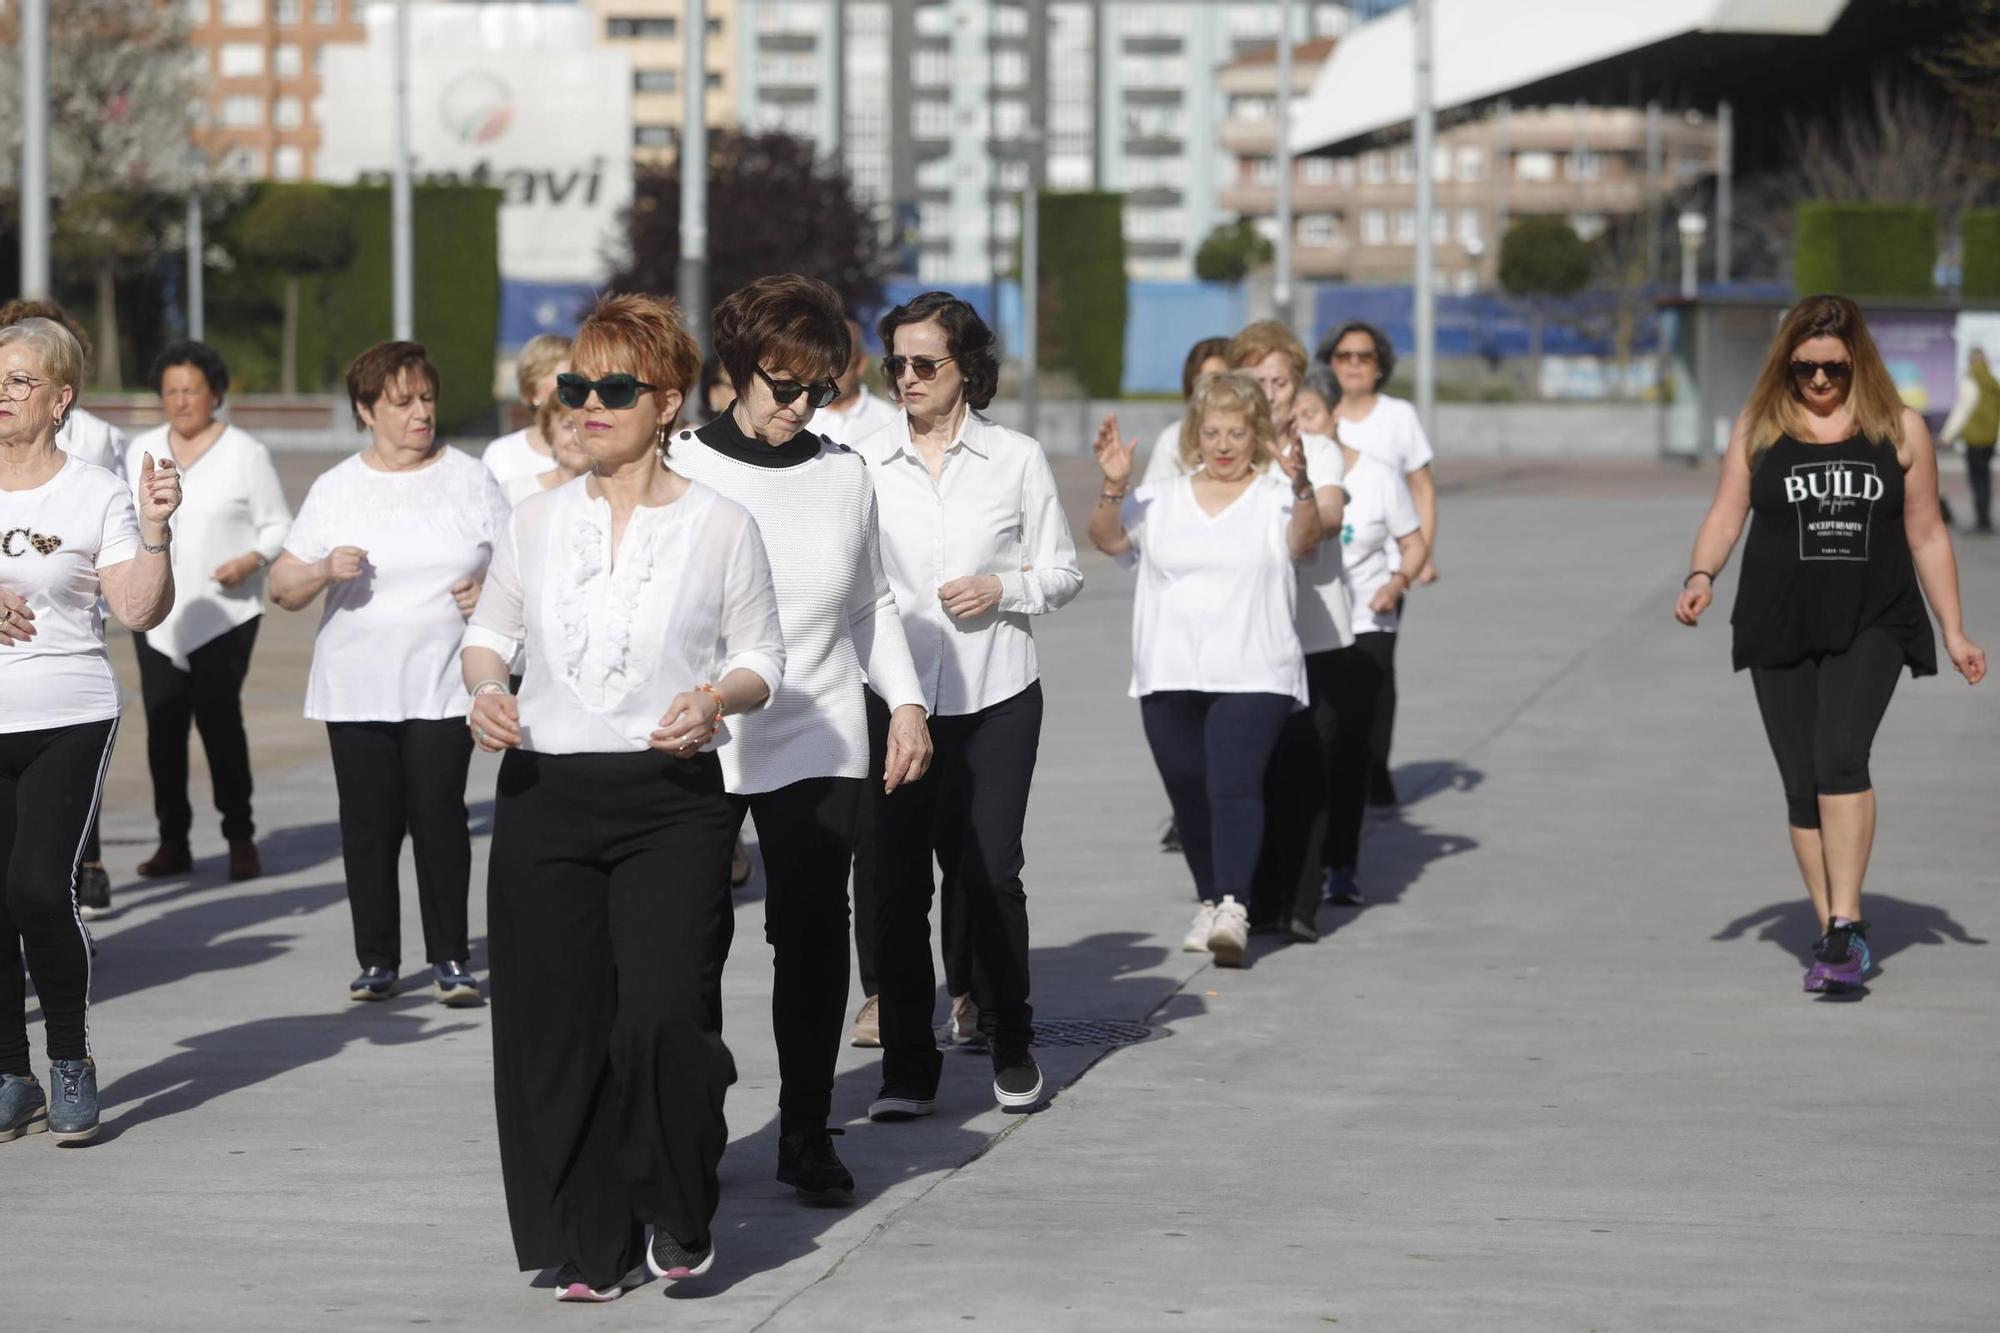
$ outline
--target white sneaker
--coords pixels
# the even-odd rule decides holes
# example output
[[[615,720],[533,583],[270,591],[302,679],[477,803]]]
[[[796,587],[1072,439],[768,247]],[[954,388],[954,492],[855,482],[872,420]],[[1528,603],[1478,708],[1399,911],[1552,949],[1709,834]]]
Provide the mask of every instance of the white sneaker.
[[[1247,945],[1248,925],[1246,909],[1231,896],[1225,896],[1220,905],[1214,909],[1212,927],[1206,943],[1218,966],[1241,967]]]
[[[1214,903],[1202,902],[1183,940],[1182,949],[1189,952],[1207,952],[1217,913],[1217,907]]]

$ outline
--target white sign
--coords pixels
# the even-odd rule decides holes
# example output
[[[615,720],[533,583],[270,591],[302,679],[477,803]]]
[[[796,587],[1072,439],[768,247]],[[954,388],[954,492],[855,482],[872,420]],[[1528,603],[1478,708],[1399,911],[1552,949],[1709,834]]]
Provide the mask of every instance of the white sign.
[[[531,15],[509,14],[505,26],[484,28],[423,6],[412,42],[410,109],[413,168],[418,182],[482,184],[501,188],[500,260],[506,278],[558,282],[595,282],[605,275],[604,253],[615,241],[617,216],[633,197],[631,75],[626,54],[584,45],[566,14],[542,34],[555,49],[538,42]],[[366,45],[324,47],[322,137],[315,178],[332,183],[387,183],[393,162],[393,26],[371,11]],[[540,8],[481,5],[442,7],[453,11]]]

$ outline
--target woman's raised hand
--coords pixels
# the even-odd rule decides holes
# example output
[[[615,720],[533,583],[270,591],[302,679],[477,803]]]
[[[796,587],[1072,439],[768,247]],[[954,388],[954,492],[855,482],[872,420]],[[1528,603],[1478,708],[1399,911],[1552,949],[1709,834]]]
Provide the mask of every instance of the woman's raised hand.
[[[1135,453],[1138,446],[1138,440],[1125,441],[1121,439],[1116,414],[1110,414],[1102,421],[1093,445],[1093,454],[1106,482],[1115,486],[1127,482],[1131,477]]]
[[[138,497],[138,517],[142,525],[164,532],[168,521],[180,505],[182,497],[180,474],[173,459],[164,457],[157,460],[148,452],[143,455]]]

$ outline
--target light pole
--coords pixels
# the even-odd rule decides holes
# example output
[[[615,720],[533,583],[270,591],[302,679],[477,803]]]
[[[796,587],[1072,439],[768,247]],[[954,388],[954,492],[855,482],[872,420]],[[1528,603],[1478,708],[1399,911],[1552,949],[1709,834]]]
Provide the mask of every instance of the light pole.
[[[194,341],[205,341],[205,274],[203,256],[205,246],[203,208],[199,179],[190,186],[186,203],[186,316],[187,336]]]
[[[1412,0],[1414,35],[1415,108],[1413,134],[1416,163],[1416,222],[1413,311],[1415,407],[1426,435],[1432,435],[1435,397],[1435,241],[1433,232],[1435,207],[1435,117],[1433,85],[1433,0]]]
[[[1273,301],[1277,320],[1289,329],[1293,326],[1293,285],[1292,281],[1294,224],[1293,211],[1291,131],[1292,77],[1292,0],[1281,0],[1277,57],[1277,87],[1275,108],[1276,226]]]
[[[50,289],[50,257],[48,47],[49,19],[48,0],[22,0],[20,25],[22,98],[22,145],[19,206],[20,290],[25,298],[46,298]]]
[[[1698,260],[1703,238],[1708,228],[1707,218],[1699,212],[1690,210],[1679,214],[1677,226],[1682,252],[1681,275],[1681,296],[1692,301],[1698,294]]]
[[[683,318],[705,357],[710,350],[708,295],[707,144],[705,117],[706,72],[705,68],[706,0],[686,0],[683,13],[683,51],[682,74],[684,106],[679,162],[681,183],[680,254],[677,286]]]
[[[395,15],[394,102],[394,160],[392,174],[392,338],[403,341],[414,338],[413,257],[413,212],[409,101],[410,52],[410,19],[409,0],[397,0]]]

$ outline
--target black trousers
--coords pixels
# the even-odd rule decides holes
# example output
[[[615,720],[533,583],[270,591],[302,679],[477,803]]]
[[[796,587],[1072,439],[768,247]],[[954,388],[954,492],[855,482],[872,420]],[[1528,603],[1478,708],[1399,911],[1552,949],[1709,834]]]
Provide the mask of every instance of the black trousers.
[[[849,973],[849,913],[847,889],[862,779],[823,777],[802,780],[770,792],[729,797],[733,812],[732,840],[746,812],[755,814],[766,877],[765,932],[774,954],[773,1029],[781,1076],[780,1132],[823,1128],[830,1114],[834,1069],[845,1028]]]
[[[1386,733],[1379,730],[1381,704],[1386,692],[1393,699],[1394,632],[1372,631],[1357,634],[1352,647],[1307,659],[1308,671],[1314,678],[1315,714],[1327,746],[1328,822],[1323,861],[1326,868],[1356,870],[1373,763],[1387,752],[1374,748],[1378,737],[1386,744]]]
[[[707,1246],[719,1198],[718,1166],[727,1143],[723,1096],[737,1073],[722,1036],[721,977],[734,926],[728,876],[735,823],[714,755],[680,759],[655,753],[548,755],[514,751],[503,759],[498,785],[488,887],[496,1112],[503,1177],[518,1261],[524,1270],[575,1263],[592,1286],[607,1286],[641,1261],[647,1223],[695,1249]]]
[[[26,1029],[26,980],[32,975],[44,1017],[47,1055],[51,1061],[88,1058],[87,1011],[91,967],[89,941],[75,899],[75,879],[85,838],[94,820],[116,733],[116,719],[34,731],[0,733],[0,862],[5,874],[4,894],[0,894],[0,1074],[31,1074],[30,1050]]]
[[[1373,645],[1380,670],[1375,703],[1375,714],[1367,734],[1370,758],[1370,787],[1385,801],[1391,799],[1393,784],[1390,772],[1390,759],[1398,700],[1395,661],[1398,634],[1388,633],[1380,636],[1380,642]],[[1399,625],[1404,609],[1404,599],[1398,599]]]
[[[1161,691],[1141,697],[1142,724],[1180,830],[1182,848],[1201,901],[1218,903],[1224,895],[1248,904],[1265,828],[1264,789],[1269,762],[1296,704],[1290,696],[1276,694]]]
[[[873,690],[864,690],[870,743],[870,775],[861,797],[856,826],[853,891],[855,962],[864,995],[873,996],[880,994],[875,962],[875,906],[879,875],[876,829],[885,795],[883,791],[890,708]],[[938,887],[944,967],[948,993],[954,997],[972,993],[973,958],[967,921],[956,863],[941,864]]]
[[[1037,681],[1016,695],[973,714],[931,717],[929,724],[935,753],[927,776],[886,796],[876,831],[880,869],[875,925],[885,1086],[932,1095],[942,1066],[931,1028],[936,989],[929,921],[933,891],[932,863],[955,870],[973,960],[971,990],[996,1062],[1018,1055],[1032,1044],[1028,915],[1021,875],[1025,862],[1022,840],[1043,715],[1043,693]]]
[[[1991,446],[1981,447],[1968,445],[1965,451],[1968,481],[1970,486],[1976,527],[1982,531],[1991,527],[1991,474],[1995,448]]]
[[[406,833],[413,844],[427,962],[468,961],[467,910],[471,856],[468,817],[464,796],[473,741],[464,721],[455,719],[390,722],[335,722],[327,724],[339,806],[339,823],[357,958],[363,967],[401,967],[399,860]]]
[[[262,617],[254,618],[190,652],[187,672],[175,667],[168,657],[151,646],[143,633],[134,634],[147,727],[147,754],[154,792],[154,803],[161,843],[186,843],[194,818],[188,795],[190,724],[198,728],[210,770],[215,804],[222,817],[222,837],[232,841],[254,838],[251,802],[253,783],[240,699]]]
[[[1320,731],[1321,701],[1315,697],[1310,708],[1287,715],[1264,774],[1264,829],[1248,910],[1252,923],[1277,923],[1294,913],[1310,919],[1317,911],[1328,817],[1325,751],[1329,738]]]
[[[1874,628],[1857,635],[1846,652],[1815,657],[1784,668],[1751,668],[1752,680],[1767,735],[1783,781],[1789,825],[1805,830],[1821,827],[1817,799],[1821,795],[1857,794],[1873,787],[1868,766],[1873,741],[1906,661],[1902,647],[1887,630]]]

